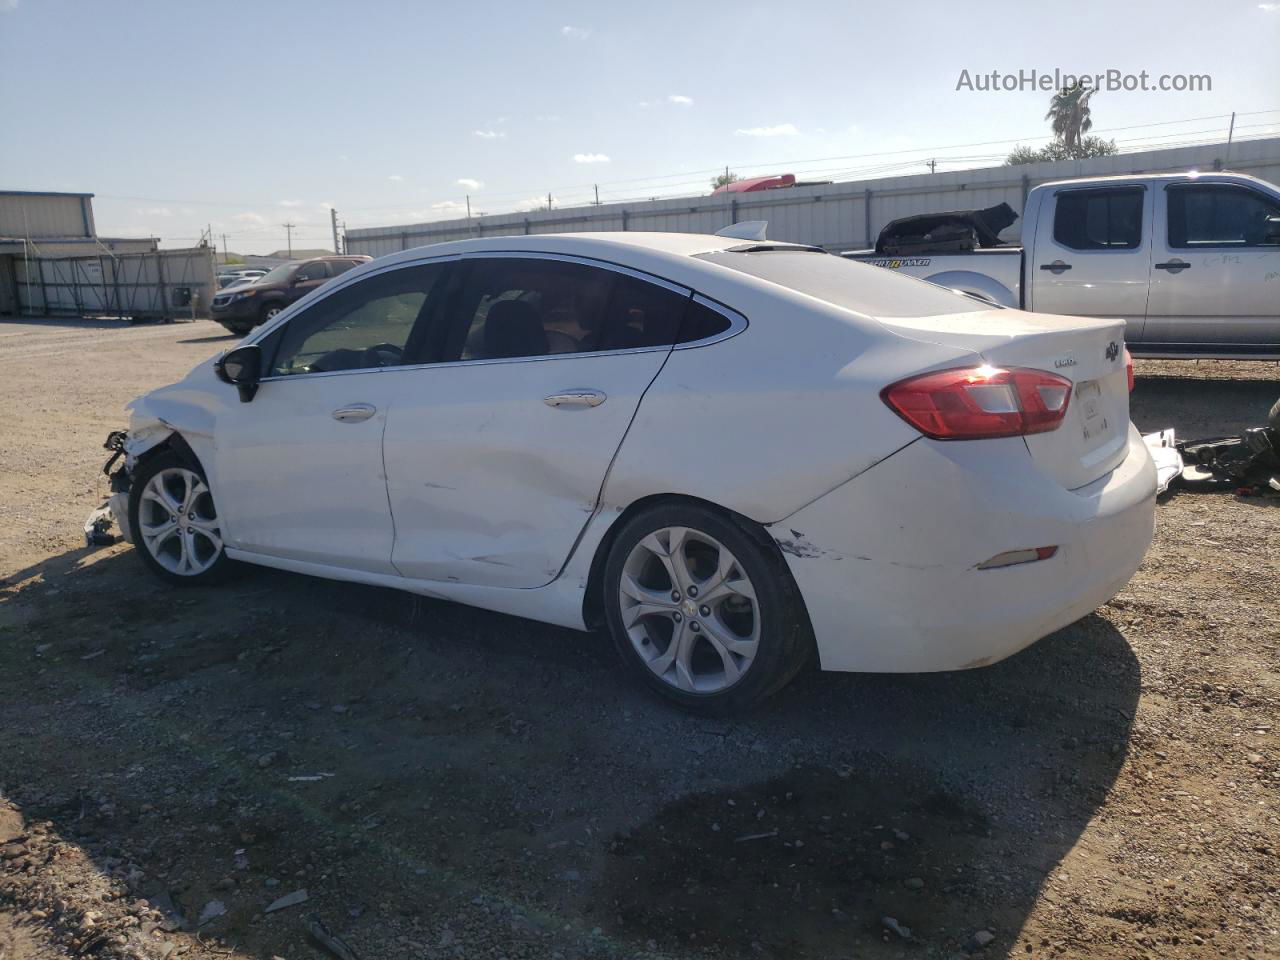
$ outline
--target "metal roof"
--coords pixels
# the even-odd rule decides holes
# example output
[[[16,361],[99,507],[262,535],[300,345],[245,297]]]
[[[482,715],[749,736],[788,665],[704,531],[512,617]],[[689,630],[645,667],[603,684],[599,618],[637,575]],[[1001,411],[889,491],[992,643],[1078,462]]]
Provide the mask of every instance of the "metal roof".
[[[96,195],[90,193],[46,191],[12,190],[0,189],[0,196],[42,196],[65,197],[92,198]]]

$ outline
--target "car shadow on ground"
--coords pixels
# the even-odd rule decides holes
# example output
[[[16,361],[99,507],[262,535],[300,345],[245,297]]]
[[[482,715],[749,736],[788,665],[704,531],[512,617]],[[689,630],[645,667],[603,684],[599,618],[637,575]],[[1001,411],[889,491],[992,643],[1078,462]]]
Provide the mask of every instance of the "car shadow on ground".
[[[186,344],[219,343],[229,340],[240,340],[244,337],[228,332],[226,333],[203,337],[192,338],[178,341],[179,343]]]
[[[280,893],[305,884],[313,907],[349,940],[372,948],[399,931],[467,945],[465,916],[480,904],[523,950],[783,957],[898,956],[906,945],[942,956],[976,947],[975,933],[993,934],[984,956],[1023,955],[1018,933],[1055,867],[1077,841],[1122,767],[1140,688],[1139,666],[1123,635],[1095,614],[995,666],[965,673],[885,676],[807,673],[754,714],[730,720],[693,717],[649,697],[624,673],[603,638],[408,595],[262,570],[212,590],[176,591],[146,579],[128,549],[92,557],[79,550],[47,562],[42,580],[6,597],[0,617],[0,779],[27,818],[42,818],[140,896],[177,905],[188,926],[206,901],[224,902],[228,911],[204,928],[263,958],[298,947],[297,920],[262,911]]]
[[[1139,376],[1130,399],[1130,417],[1141,432],[1146,433],[1173,427],[1179,440],[1194,440],[1222,436],[1237,435],[1244,429],[1266,425],[1269,409],[1280,397],[1280,381],[1271,380],[1183,378],[1166,376]]]

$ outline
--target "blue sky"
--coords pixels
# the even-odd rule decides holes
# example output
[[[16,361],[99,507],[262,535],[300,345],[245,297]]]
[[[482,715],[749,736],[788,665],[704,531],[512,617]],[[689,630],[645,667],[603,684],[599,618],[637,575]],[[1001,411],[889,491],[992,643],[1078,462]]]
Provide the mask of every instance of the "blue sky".
[[[0,131],[0,188],[94,191],[98,231],[106,236],[159,235],[167,245],[189,245],[207,223],[243,253],[284,247],[284,222],[293,221],[295,247],[328,244],[328,204],[352,227],[457,217],[468,192],[475,211],[504,212],[530,206],[551,191],[558,207],[589,199],[597,183],[602,201],[705,190],[714,169],[848,179],[876,172],[922,172],[928,156],[943,157],[942,170],[991,162],[1019,142],[1045,137],[1047,92],[958,92],[960,73],[1048,71],[1209,74],[1211,92],[1103,92],[1094,99],[1095,127],[1129,147],[1161,137],[1173,143],[1225,134],[1225,114],[1238,110],[1241,136],[1280,131],[1280,4],[1244,0],[1053,4],[1009,3],[439,3],[321,2],[223,3],[0,0],[0,81],[5,109]]]

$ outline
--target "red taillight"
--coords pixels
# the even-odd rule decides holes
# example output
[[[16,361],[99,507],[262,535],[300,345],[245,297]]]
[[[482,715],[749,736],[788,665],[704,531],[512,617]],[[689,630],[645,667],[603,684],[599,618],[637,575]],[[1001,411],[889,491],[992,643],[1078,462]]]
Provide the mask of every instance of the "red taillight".
[[[996,438],[1048,432],[1057,428],[1065,417],[1072,389],[1071,381],[1059,375],[1039,370],[983,366],[972,368],[944,370],[909,378],[886,387],[880,394],[885,403],[911,425],[929,437],[946,440]]]
[[[1135,379],[1133,358],[1130,352],[1126,347],[1124,351],[1126,370],[1128,391],[1131,392],[1135,389]]]

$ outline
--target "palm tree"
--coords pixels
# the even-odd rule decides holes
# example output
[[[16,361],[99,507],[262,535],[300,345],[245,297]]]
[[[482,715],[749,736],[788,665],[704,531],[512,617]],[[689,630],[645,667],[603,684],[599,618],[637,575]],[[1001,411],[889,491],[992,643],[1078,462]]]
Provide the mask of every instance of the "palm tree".
[[[1091,129],[1092,123],[1089,102],[1095,90],[1085,88],[1078,84],[1061,90],[1052,97],[1049,110],[1044,118],[1052,121],[1052,128],[1056,137],[1061,140],[1069,155],[1074,155],[1083,135]]]

